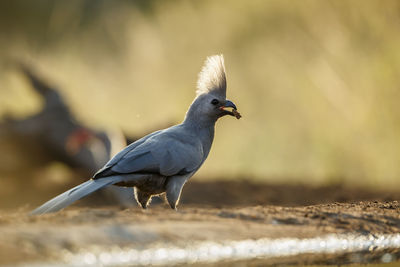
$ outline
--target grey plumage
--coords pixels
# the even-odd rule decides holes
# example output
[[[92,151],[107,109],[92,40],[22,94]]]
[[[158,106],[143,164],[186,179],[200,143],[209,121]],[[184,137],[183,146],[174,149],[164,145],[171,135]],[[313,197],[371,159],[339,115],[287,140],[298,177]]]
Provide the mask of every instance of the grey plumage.
[[[31,214],[42,214],[50,212],[55,212],[69,205],[83,197],[101,188],[114,183],[118,181],[120,177],[109,177],[111,178],[100,180],[89,180],[61,194],[34,210]]]
[[[182,189],[186,181],[199,169],[206,159],[210,151],[214,136],[214,129],[217,119],[226,115],[234,116],[234,112],[224,109],[230,107],[236,110],[236,106],[230,101],[226,99],[226,78],[223,55],[209,57],[199,75],[197,95],[190,106],[182,123],[150,134],[129,145],[115,156],[101,169],[95,174],[91,180],[68,191],[49,201],[32,212],[32,214],[39,214],[57,211],[100,188],[111,184],[121,186],[134,187],[136,199],[142,208],[146,208],[152,196],[165,193],[170,207],[176,209]]]

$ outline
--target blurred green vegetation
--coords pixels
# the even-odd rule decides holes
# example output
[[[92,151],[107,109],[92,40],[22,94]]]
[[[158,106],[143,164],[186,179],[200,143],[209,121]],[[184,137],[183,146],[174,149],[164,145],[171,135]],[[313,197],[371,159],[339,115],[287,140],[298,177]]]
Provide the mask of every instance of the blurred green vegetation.
[[[228,117],[220,121],[212,153],[198,176],[227,178],[250,177],[271,181],[299,181],[305,183],[321,183],[342,182],[373,186],[400,185],[400,108],[398,104],[400,91],[400,1],[380,1],[354,0],[346,1],[292,0],[214,1],[22,1],[0,2],[0,115],[11,114],[22,117],[40,108],[40,100],[30,91],[27,83],[9,63],[16,59],[30,62],[45,77],[58,86],[79,118],[88,124],[100,127],[118,127],[129,133],[139,133],[158,126],[181,121],[194,95],[197,74],[206,56],[218,53],[225,54],[228,83],[228,97],[235,102],[243,116],[240,121]]]

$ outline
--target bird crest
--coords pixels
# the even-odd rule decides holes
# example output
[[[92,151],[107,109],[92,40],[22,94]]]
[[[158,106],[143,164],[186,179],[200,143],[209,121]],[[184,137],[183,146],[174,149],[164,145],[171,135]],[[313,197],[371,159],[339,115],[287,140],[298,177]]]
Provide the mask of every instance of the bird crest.
[[[197,96],[204,94],[213,94],[221,97],[225,99],[226,95],[226,76],[225,72],[224,59],[223,55],[215,55],[207,58],[201,71],[199,75],[196,92]]]

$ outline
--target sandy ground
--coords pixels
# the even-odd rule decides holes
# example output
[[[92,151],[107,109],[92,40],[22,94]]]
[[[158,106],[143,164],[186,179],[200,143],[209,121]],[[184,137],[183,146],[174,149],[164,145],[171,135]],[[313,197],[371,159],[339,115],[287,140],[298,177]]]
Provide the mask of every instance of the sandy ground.
[[[141,211],[135,208],[122,210],[111,207],[97,208],[82,208],[72,207],[56,214],[51,214],[38,217],[28,217],[23,211],[15,212],[5,212],[0,215],[0,234],[1,238],[0,247],[0,264],[13,263],[23,261],[55,259],[65,250],[72,252],[79,252],[81,248],[89,248],[100,244],[104,246],[133,247],[149,247],[160,244],[185,246],[188,242],[211,240],[211,241],[290,237],[305,238],[315,237],[331,233],[354,233],[367,234],[396,233],[400,232],[400,205],[397,201],[389,202],[366,202],[347,204],[338,203],[297,207],[262,206],[217,208],[204,206],[185,205],[177,212],[173,211],[162,205],[158,205],[147,211]],[[308,260],[302,259],[302,264]]]
[[[27,193],[20,195],[19,201],[10,201],[11,195],[3,194],[0,215],[0,264],[9,264],[42,260],[57,259],[65,251],[74,253],[86,248],[98,245],[122,248],[126,246],[141,248],[157,245],[177,245],[184,246],[189,242],[291,237],[302,238],[315,237],[331,233],[388,234],[400,232],[400,203],[395,199],[400,199],[400,194],[395,192],[372,191],[338,186],[318,187],[256,184],[245,181],[230,182],[219,181],[215,182],[191,182],[186,186],[178,212],[172,210],[161,201],[155,201],[146,212],[136,207],[126,209],[108,205],[106,200],[100,201],[101,195],[89,198],[56,214],[30,217],[26,213],[34,206],[30,204],[22,205],[32,197],[32,203],[38,204],[61,188],[46,189],[31,195]],[[331,258],[318,256],[287,258],[285,264],[327,262]],[[394,256],[398,251],[392,251]],[[254,261],[254,265],[260,264]]]

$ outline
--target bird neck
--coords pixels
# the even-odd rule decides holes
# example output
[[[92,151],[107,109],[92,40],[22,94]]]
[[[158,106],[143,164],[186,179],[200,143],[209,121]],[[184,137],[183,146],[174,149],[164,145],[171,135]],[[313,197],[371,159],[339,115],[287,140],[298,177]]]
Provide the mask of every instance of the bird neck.
[[[217,120],[217,118],[211,118],[208,116],[198,116],[195,111],[194,113],[190,108],[187,113],[183,122],[183,124],[189,127],[195,128],[199,130],[202,129],[210,128],[214,128]]]
[[[196,137],[200,139],[203,146],[204,157],[204,161],[207,157],[214,139],[215,127],[216,119],[212,119],[209,117],[195,116],[195,113],[191,113],[190,108],[187,114],[182,124],[182,125],[192,133],[195,133]]]
[[[213,123],[206,123],[195,121],[193,121],[185,119],[186,120],[182,123],[183,127],[187,129],[193,136],[193,138],[195,138],[199,139],[202,145],[203,149],[203,158],[202,163],[206,159],[211,149],[212,144],[213,142],[215,131],[215,122]]]

